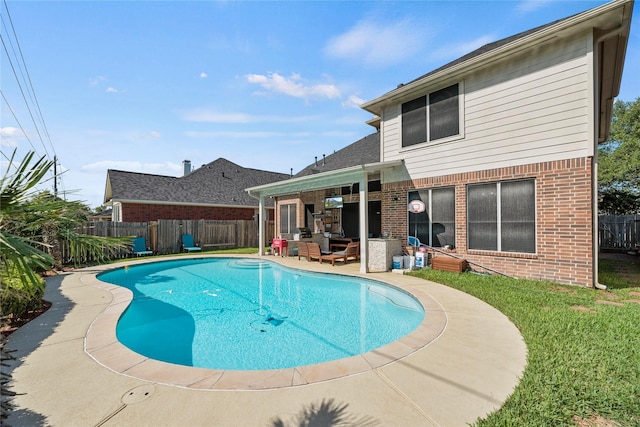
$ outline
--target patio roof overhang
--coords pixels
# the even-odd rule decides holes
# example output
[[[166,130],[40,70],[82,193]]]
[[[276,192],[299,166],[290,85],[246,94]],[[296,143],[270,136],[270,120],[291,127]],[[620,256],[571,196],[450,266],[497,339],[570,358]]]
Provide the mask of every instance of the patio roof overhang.
[[[394,160],[396,161],[379,162],[361,165],[315,174],[248,188],[246,190],[251,196],[259,199],[260,213],[260,218],[265,218],[264,201],[266,197],[276,197],[282,195],[295,194],[300,192],[317,190],[359,183],[360,191],[360,200],[368,200],[368,192],[366,183],[370,174],[374,174],[400,167],[404,164],[404,160]],[[363,274],[368,272],[368,203],[360,203],[359,213],[360,233],[360,257],[361,263],[360,270]],[[259,224],[259,242],[265,243],[265,221],[261,220]],[[259,255],[263,255],[264,244],[259,245]]]
[[[250,195],[257,198],[283,195],[296,193],[304,191],[310,191],[346,185],[359,182],[363,175],[377,173],[400,166],[404,163],[403,159],[394,161],[378,162],[350,167],[291,179],[248,188],[246,190]]]

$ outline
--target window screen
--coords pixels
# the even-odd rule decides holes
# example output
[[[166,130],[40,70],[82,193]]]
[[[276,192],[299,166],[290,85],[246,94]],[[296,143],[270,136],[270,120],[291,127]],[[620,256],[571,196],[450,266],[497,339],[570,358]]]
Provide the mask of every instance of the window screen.
[[[428,141],[432,141],[460,134],[460,106],[459,83],[450,86],[431,93],[427,96],[423,96],[402,104],[402,146],[406,147]]]
[[[469,185],[467,199],[468,245],[469,249],[489,250],[508,252],[535,253],[536,248],[535,199],[535,180],[519,180],[494,183]]]
[[[403,104],[402,107],[402,146],[405,147],[425,142],[427,141],[426,114],[426,95]]]
[[[431,228],[432,242],[430,245],[434,247],[442,247],[446,245],[455,246],[455,188],[451,188],[433,189],[431,197]]]
[[[447,188],[429,189],[408,192],[408,201],[419,200],[424,202],[426,206],[426,211],[418,214],[408,213],[409,217],[408,225],[409,223],[408,235],[413,236],[417,236],[422,243],[435,247],[439,247],[455,244],[455,187],[445,187]]]
[[[435,140],[459,134],[459,114],[458,91],[458,84],[456,84],[432,93],[429,96],[429,140]]]
[[[469,249],[491,250],[497,250],[497,200],[496,183],[489,184],[471,185],[468,187],[467,204],[468,216],[468,245]]]
[[[528,180],[526,181],[513,181],[501,183],[501,251],[514,252],[535,253],[535,194],[534,181]]]

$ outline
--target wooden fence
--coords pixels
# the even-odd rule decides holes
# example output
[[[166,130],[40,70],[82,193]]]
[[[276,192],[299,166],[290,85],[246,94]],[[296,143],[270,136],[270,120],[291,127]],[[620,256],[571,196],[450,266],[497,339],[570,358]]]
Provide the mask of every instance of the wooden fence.
[[[640,215],[599,215],[599,244],[601,250],[618,251],[634,250],[640,243]]]
[[[195,243],[205,251],[220,248],[245,247],[258,247],[258,223],[254,221],[239,220],[229,221],[197,220],[161,220],[152,222],[132,223],[101,221],[88,223],[77,229],[78,233],[96,236],[109,237],[144,237],[149,248],[157,254],[167,254],[178,253],[182,252],[181,238],[182,234],[189,234],[193,235]],[[273,221],[269,221],[265,224],[266,230],[267,246],[272,239],[274,230]],[[114,258],[125,258],[131,256],[131,250],[123,250]],[[69,262],[69,249],[63,244],[63,262]]]

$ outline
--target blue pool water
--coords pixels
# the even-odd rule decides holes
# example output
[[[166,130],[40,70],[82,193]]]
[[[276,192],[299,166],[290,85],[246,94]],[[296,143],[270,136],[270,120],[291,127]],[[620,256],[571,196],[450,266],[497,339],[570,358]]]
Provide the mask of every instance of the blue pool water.
[[[117,269],[99,275],[100,280],[128,288],[133,291],[133,300],[118,322],[117,339],[130,349],[150,358],[183,365],[217,369],[248,370],[279,369],[325,362],[368,352],[398,339],[412,332],[424,320],[425,310],[413,297],[399,290],[376,281],[330,274],[322,274],[290,269],[268,261],[238,258],[208,258],[158,262]]]

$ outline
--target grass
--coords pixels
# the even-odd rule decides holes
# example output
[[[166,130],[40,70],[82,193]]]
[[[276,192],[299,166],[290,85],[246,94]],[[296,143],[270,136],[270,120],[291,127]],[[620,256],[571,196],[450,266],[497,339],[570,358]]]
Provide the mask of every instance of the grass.
[[[615,261],[601,263],[600,282],[615,288],[609,292],[539,281],[480,275],[469,273],[458,274],[426,269],[413,272],[416,276],[458,289],[481,299],[506,314],[520,330],[528,348],[527,365],[521,381],[510,397],[499,410],[476,422],[477,426],[551,426],[576,425],[576,420],[587,419],[605,423],[583,425],[622,426],[640,426],[640,304],[626,301],[640,298],[629,293],[640,288],[629,288],[626,281],[617,275]]]

